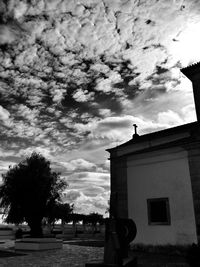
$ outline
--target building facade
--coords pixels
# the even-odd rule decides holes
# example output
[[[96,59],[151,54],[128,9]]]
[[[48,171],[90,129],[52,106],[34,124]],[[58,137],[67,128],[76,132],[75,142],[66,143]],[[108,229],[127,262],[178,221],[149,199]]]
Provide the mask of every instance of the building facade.
[[[198,236],[200,232],[200,126],[199,122],[200,118],[200,64],[197,64],[181,70],[192,82],[195,100],[197,118],[197,122],[195,122],[180,126],[140,136],[134,134],[132,139],[122,145],[106,150],[110,153],[111,169],[111,216],[127,218],[131,218],[135,221],[137,228],[137,235],[134,243],[161,245],[186,245],[198,242]]]

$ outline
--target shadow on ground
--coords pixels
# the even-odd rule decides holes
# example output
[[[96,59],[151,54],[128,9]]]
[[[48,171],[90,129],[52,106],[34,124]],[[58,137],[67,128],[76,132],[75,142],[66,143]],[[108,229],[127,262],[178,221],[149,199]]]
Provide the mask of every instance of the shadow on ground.
[[[11,257],[21,256],[25,256],[27,254],[22,253],[18,253],[10,251],[4,250],[0,250],[0,258]]]
[[[75,245],[81,246],[96,247],[104,247],[104,240],[87,240],[75,239],[77,240],[64,241],[64,244]]]

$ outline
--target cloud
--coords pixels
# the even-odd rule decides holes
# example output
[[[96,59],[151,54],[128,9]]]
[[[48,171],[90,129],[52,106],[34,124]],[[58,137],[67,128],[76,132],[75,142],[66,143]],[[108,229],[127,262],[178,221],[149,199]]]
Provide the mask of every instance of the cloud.
[[[66,168],[67,171],[75,171],[73,170],[80,171],[90,171],[94,170],[93,171],[97,169],[97,166],[95,164],[80,158],[80,159],[71,160],[70,162],[60,162],[61,165]]]
[[[82,89],[79,89],[75,91],[73,95],[73,98],[78,102],[86,102],[90,100],[90,101],[94,99],[94,92],[90,92],[89,94],[88,90],[83,91]]]
[[[158,122],[160,123],[164,123],[171,126],[178,125],[179,125],[183,122],[180,116],[176,113],[170,110],[169,110],[165,112],[160,112],[158,115]]]
[[[82,193],[80,193],[79,197],[75,199],[74,204],[74,211],[80,213],[88,214],[93,212],[97,212],[101,214],[105,215],[105,212],[108,207],[108,204],[109,194],[100,194],[94,197],[90,196],[87,196]]]
[[[25,119],[30,122],[31,125],[35,125],[37,123],[38,119],[39,111],[36,109],[35,108],[31,109],[26,106],[27,105],[20,104],[16,109],[18,113],[18,115],[24,117],[24,119]]]
[[[91,185],[97,186],[101,186],[101,187],[109,185],[110,183],[109,179],[110,175],[109,173],[93,172],[79,172],[75,173],[72,173],[66,177],[67,181],[69,181],[71,186],[73,182],[73,186],[77,186],[79,187],[81,183],[86,185],[89,186],[93,186]],[[79,182],[76,184],[74,183]]]
[[[196,120],[196,113],[194,104],[191,104],[187,105],[181,109],[181,110],[184,115],[185,121],[192,121]]]
[[[81,191],[87,196],[92,196],[90,197],[95,196],[96,196],[105,192],[105,189],[103,187],[97,186],[91,186],[91,188],[86,188]]]
[[[1,36],[0,40],[0,44],[5,44],[14,42],[16,38],[16,32],[14,31],[10,28],[5,25],[0,25],[0,36]]]
[[[118,90],[117,90],[112,87],[112,83],[121,81],[121,75],[119,73],[115,72],[110,72],[109,74],[109,78],[103,79],[104,78],[99,78],[97,81],[97,85],[95,89],[98,91],[102,91],[107,94],[110,94],[111,91],[115,93],[116,94],[120,95],[123,93]]]
[[[64,94],[66,90],[62,89],[55,89],[53,93],[52,91],[53,98],[51,99],[55,102],[56,102],[60,103],[63,98],[63,94]]]
[[[105,211],[108,206],[108,200],[110,196],[110,189],[109,174],[105,174],[92,172],[86,172],[74,173],[74,172],[70,176],[66,177],[66,179],[70,185],[63,195],[63,201],[69,203],[74,204],[74,211],[76,212],[88,214],[92,212],[98,212],[105,215]]]
[[[4,123],[9,119],[10,115],[9,111],[5,109],[1,106],[0,107],[0,121],[1,119]]]
[[[70,190],[66,192],[63,194],[63,200],[64,202],[68,202],[72,203],[76,200],[81,196],[81,193],[77,190]]]

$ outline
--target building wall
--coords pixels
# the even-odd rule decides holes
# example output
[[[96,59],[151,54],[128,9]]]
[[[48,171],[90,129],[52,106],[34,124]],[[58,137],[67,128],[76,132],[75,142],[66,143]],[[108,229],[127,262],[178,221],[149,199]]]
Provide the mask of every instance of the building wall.
[[[196,222],[197,230],[197,234],[200,235],[200,144],[198,143],[191,146],[191,145],[187,147],[188,150],[189,160],[190,174],[192,186],[193,196],[194,206]]]
[[[186,244],[197,243],[196,226],[195,221],[191,183],[187,152],[182,149],[168,149],[161,152],[151,152],[141,155],[129,156],[127,162],[127,179],[128,201],[128,215],[135,221],[138,231],[134,243],[152,244],[156,245],[161,244],[181,245]],[[171,225],[148,225],[147,199],[151,198],[169,198],[169,205],[171,221]]]
[[[113,158],[111,161],[111,193],[110,208],[110,212],[111,216],[123,218],[127,218],[128,216],[127,189],[127,172],[126,157],[121,157],[119,158]]]

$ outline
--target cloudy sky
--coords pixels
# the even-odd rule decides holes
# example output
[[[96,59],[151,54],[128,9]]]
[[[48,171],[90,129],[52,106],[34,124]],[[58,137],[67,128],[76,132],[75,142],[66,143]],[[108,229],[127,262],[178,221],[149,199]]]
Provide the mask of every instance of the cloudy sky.
[[[109,196],[109,156],[105,149],[110,148],[130,139],[133,133],[132,123],[138,124],[138,133],[143,134],[187,123],[196,120],[191,83],[180,72],[180,68],[200,60],[200,14],[200,0],[55,0],[0,0],[0,173],[4,173],[10,165],[17,163],[33,151],[41,152],[44,156],[51,160],[53,169],[61,172],[69,184],[65,194],[65,200],[75,204],[76,211],[88,213],[96,211],[104,214]]]

